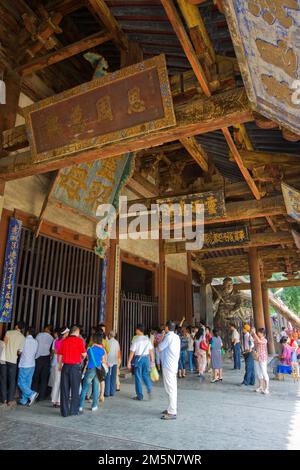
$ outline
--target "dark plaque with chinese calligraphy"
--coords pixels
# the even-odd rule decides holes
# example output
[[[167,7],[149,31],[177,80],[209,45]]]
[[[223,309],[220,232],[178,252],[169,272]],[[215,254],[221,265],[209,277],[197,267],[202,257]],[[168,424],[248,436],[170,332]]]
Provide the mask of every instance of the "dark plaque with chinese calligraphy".
[[[209,219],[225,217],[226,215],[224,193],[221,189],[218,191],[211,191],[203,193],[197,193],[188,195],[178,196],[166,198],[156,198],[155,201],[150,199],[148,201],[148,209],[150,209],[150,205],[154,203],[163,204],[178,204],[182,206],[185,204],[190,204],[193,208],[193,212],[196,211],[196,205],[204,205],[204,218]]]
[[[204,250],[211,249],[218,249],[224,247],[239,247],[242,245],[247,245],[250,241],[250,237],[249,230],[248,226],[242,225],[244,226],[237,226],[225,227],[214,229],[208,231],[204,230],[204,241],[203,248]],[[186,241],[179,241],[177,242],[170,242],[166,243],[165,248],[165,254],[173,254],[182,253],[186,251]]]
[[[235,227],[224,227],[207,231],[205,231],[204,236],[204,248],[216,248],[229,246],[238,246],[249,243],[250,239],[249,230],[247,226],[237,226]]]
[[[111,142],[172,126],[176,124],[164,55],[160,55],[146,61],[104,76],[50,98],[44,100],[25,109],[26,121],[32,153],[33,162],[43,161],[102,145]]]

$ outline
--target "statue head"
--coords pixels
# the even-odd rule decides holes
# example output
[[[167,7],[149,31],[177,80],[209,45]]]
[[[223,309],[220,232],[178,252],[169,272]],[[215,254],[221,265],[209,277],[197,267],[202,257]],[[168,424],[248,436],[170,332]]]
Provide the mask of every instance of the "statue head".
[[[230,277],[226,277],[223,281],[223,290],[227,293],[229,294],[233,292],[233,282],[231,278]]]

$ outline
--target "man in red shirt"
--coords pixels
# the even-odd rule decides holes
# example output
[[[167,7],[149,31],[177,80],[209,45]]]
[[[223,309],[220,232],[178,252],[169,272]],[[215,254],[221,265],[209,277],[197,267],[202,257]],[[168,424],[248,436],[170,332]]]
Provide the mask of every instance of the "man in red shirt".
[[[81,363],[87,354],[83,339],[79,337],[80,333],[80,329],[76,326],[72,326],[68,337],[64,339],[58,352],[58,366],[61,371],[60,398],[60,403],[61,415],[65,417],[79,414],[79,408],[80,398],[79,391],[81,379]],[[70,391],[71,393],[71,401],[69,405]]]

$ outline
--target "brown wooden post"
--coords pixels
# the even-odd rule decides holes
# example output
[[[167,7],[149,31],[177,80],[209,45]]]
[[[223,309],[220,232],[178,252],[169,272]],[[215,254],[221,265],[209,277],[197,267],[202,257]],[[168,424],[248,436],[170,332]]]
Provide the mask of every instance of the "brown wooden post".
[[[111,239],[110,244],[108,256],[107,277],[106,297],[105,318],[105,323],[107,332],[113,328],[113,320],[114,298],[114,292],[115,274],[115,270],[116,250],[117,240]]]
[[[268,343],[268,350],[269,354],[275,354],[275,350],[273,334],[272,322],[270,314],[269,301],[269,295],[268,288],[264,286],[262,286],[262,297],[264,313],[265,328],[266,328]]]
[[[118,243],[118,240],[111,239],[110,242],[108,265],[107,270],[107,286],[106,297],[105,320],[106,327],[107,331],[114,328],[114,302],[116,301],[115,296],[115,284],[116,280],[115,277],[116,255],[116,247]],[[129,48],[121,49],[121,68],[123,68],[143,60],[142,51],[137,44],[129,42],[128,47]],[[120,324],[120,320],[117,326],[118,331]],[[120,286],[121,284],[121,278],[120,280]]]
[[[1,222],[2,213],[4,202],[4,197],[5,183],[1,181],[0,182],[0,220]]]
[[[159,246],[159,318],[161,324],[165,324],[167,320],[167,270],[165,252],[165,241],[161,237],[161,233],[160,231]]]
[[[254,248],[249,248],[248,257],[250,277],[251,283],[252,301],[254,316],[255,327],[260,328],[265,327],[264,314],[262,296],[262,291],[260,269],[259,260],[257,252],[257,248],[253,247]]]
[[[191,257],[191,251],[187,251],[187,271],[188,269],[187,281],[186,312],[186,319],[189,324],[191,324],[193,319],[193,291],[192,278]]]

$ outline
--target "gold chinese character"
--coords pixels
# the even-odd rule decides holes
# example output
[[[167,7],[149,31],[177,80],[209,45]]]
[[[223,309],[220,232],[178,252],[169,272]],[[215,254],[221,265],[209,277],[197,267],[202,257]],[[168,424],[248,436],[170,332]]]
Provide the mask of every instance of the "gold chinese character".
[[[99,98],[96,104],[97,113],[98,121],[102,122],[103,121],[113,121],[113,115],[111,105],[111,100],[109,95],[106,95],[106,96]]]
[[[129,104],[128,109],[128,114],[139,113],[145,111],[146,108],[145,103],[141,98],[140,95],[140,90],[138,87],[134,87],[128,91],[128,100]]]
[[[96,209],[97,205],[101,203],[109,203],[109,197],[111,193],[111,185],[109,185],[99,181],[93,181],[89,189],[89,192],[86,198],[85,197],[85,202],[89,207],[92,210]]]
[[[86,126],[86,122],[83,117],[83,113],[81,107],[78,105],[72,109],[70,117],[70,126],[74,133],[78,133],[83,132]]]
[[[86,170],[78,166],[73,166],[68,172],[61,174],[58,184],[61,187],[66,191],[68,196],[70,200],[75,200],[80,201],[81,197],[80,196],[80,190],[86,190],[87,188],[86,182],[87,174]]]
[[[46,121],[46,127],[47,133],[49,138],[56,138],[59,133],[59,124],[58,117],[54,115],[50,116],[49,116]]]
[[[270,25],[274,24],[276,20],[285,28],[289,29],[294,23],[293,15],[288,12],[288,9],[293,9],[298,11],[299,9],[298,0],[249,0],[249,10],[253,15],[257,17],[262,16],[265,22]]]
[[[103,178],[107,180],[113,184],[115,181],[115,177],[118,163],[119,159],[117,158],[110,158],[104,160],[100,169],[96,174],[96,176]]]
[[[209,215],[215,215],[217,212],[217,202],[215,198],[216,197],[210,196],[207,199],[206,203],[207,205],[207,210]]]

